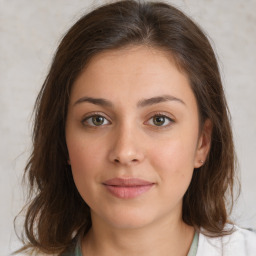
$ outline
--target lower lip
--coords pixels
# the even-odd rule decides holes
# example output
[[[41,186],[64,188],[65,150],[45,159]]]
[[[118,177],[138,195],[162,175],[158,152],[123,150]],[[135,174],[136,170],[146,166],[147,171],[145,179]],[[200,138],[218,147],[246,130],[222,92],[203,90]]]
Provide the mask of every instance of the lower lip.
[[[148,185],[130,186],[117,186],[105,185],[105,186],[110,193],[115,196],[122,199],[128,199],[135,198],[143,194],[152,188],[154,184],[150,184]]]

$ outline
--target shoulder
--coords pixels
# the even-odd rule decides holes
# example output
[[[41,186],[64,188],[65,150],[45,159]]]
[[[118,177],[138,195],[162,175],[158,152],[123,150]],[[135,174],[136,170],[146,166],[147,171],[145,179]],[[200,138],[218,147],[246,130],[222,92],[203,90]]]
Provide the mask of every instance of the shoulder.
[[[206,236],[201,233],[199,235],[199,240],[198,247],[197,256],[215,256],[222,255],[229,256],[233,255],[242,256],[256,256],[256,233],[239,227],[234,225],[226,225],[225,229],[232,229],[234,233],[222,237],[218,237],[212,238]]]

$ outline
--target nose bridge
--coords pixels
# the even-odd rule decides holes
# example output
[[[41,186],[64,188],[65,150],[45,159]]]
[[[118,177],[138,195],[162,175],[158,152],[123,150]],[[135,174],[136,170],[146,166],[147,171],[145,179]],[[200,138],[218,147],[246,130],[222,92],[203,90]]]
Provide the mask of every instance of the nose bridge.
[[[113,141],[112,147],[110,151],[110,160],[113,162],[121,164],[130,165],[136,163],[137,163],[143,160],[144,156],[140,139],[139,138],[139,129],[136,125],[135,123],[130,120],[125,120],[117,126],[114,132],[113,138],[112,143]]]

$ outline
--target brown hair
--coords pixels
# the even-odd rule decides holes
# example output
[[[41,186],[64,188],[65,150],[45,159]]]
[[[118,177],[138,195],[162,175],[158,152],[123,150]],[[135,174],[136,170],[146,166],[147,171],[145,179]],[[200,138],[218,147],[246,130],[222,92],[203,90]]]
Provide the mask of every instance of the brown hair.
[[[104,50],[115,49],[131,45],[146,45],[159,48],[170,53],[175,59],[179,67],[189,76],[190,84],[198,103],[201,125],[207,119],[211,120],[213,125],[211,149],[204,165],[194,172],[191,183],[183,198],[183,221],[197,229],[203,228],[204,232],[212,236],[220,236],[225,234],[223,228],[228,219],[227,203],[231,201],[230,205],[232,209],[235,162],[235,155],[227,105],[215,56],[207,37],[197,25],[180,11],[172,6],[159,2],[144,2],[129,0],[131,1],[120,1],[100,7],[81,18],[67,33],[62,40],[58,48],[48,75],[37,98],[35,105],[35,118],[33,138],[33,150],[25,171],[30,184],[30,201],[26,209],[24,246],[20,251],[33,250],[48,253],[61,253],[73,244],[74,239],[83,232],[87,232],[91,225],[89,208],[79,194],[74,183],[70,167],[67,163],[68,156],[65,138],[65,125],[70,92],[73,83],[91,58]]]

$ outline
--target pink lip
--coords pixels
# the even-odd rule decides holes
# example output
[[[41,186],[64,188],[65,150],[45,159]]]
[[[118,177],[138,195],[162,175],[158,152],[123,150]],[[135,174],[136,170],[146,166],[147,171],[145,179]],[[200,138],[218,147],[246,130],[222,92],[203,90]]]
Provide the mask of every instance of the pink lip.
[[[135,178],[125,178],[127,179],[119,178],[114,178],[103,182],[103,184],[111,194],[119,198],[125,199],[134,198],[144,193],[154,186],[155,183],[150,182],[143,180]]]

